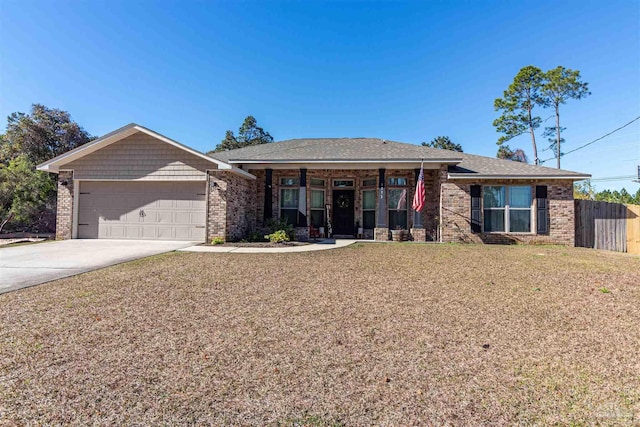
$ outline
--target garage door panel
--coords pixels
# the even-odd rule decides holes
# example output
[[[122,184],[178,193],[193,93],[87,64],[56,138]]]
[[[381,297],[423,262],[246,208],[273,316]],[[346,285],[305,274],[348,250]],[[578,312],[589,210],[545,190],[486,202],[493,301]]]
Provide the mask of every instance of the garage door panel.
[[[206,216],[205,212],[201,212],[200,211],[196,212],[192,212],[191,221],[193,223],[201,224],[205,224],[206,220]]]
[[[175,222],[178,224],[187,224],[197,222],[193,220],[193,216],[191,212],[176,212],[175,217]]]
[[[144,226],[143,224],[142,229],[143,239],[157,239],[157,227],[155,226]]]
[[[168,200],[162,199],[157,199],[159,200],[155,200],[155,207],[162,208],[173,208],[175,207],[175,203],[173,199]]]
[[[80,186],[78,221],[78,237],[83,238],[159,239],[204,241],[206,216],[205,182],[172,183],[168,182],[103,182],[81,181]]]

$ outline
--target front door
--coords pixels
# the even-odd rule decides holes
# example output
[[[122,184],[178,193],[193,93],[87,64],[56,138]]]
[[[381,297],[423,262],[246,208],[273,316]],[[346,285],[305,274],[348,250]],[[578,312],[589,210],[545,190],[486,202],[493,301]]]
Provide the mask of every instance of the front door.
[[[354,235],[354,221],[355,217],[354,210],[354,190],[333,190],[333,204],[332,227],[334,235]]]

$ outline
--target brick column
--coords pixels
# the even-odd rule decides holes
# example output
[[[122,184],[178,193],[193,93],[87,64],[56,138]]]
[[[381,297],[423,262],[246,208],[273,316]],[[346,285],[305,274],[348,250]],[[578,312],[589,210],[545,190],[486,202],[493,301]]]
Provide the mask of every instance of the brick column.
[[[207,180],[208,190],[207,232],[207,242],[210,243],[212,239],[218,237],[226,240],[227,206],[226,195],[227,184],[225,180],[215,174],[208,172]]]
[[[58,175],[57,192],[57,204],[56,227],[56,240],[66,240],[72,238],[73,222],[74,190],[73,171],[60,171]]]

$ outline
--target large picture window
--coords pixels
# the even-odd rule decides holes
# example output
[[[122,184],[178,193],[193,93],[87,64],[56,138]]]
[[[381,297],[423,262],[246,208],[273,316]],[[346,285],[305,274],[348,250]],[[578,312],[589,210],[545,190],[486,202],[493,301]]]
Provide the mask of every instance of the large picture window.
[[[531,213],[532,195],[530,186],[484,186],[483,191],[484,219],[484,232],[531,232]]]
[[[375,229],[375,218],[376,198],[377,190],[366,190],[362,192],[363,196],[363,229]]]
[[[311,211],[311,225],[317,228],[324,227],[325,221],[325,192],[322,190],[311,190],[311,201],[310,205]]]
[[[398,188],[393,188],[388,190],[389,228],[393,230],[398,229],[407,229],[407,198],[406,189]]]

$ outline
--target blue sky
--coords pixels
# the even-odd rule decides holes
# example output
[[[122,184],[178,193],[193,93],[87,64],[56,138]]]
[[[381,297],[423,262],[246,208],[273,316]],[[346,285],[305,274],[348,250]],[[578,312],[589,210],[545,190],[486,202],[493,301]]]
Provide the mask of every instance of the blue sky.
[[[236,130],[249,113],[278,140],[301,137],[376,137],[415,143],[446,135],[472,153],[496,156],[493,99],[499,97],[521,67],[532,64],[546,70],[560,65],[579,70],[594,94],[584,100],[568,102],[561,110],[562,126],[567,126],[565,152],[605,134],[640,115],[640,3],[636,1],[529,1],[351,2],[39,1],[0,0],[0,115],[29,110],[33,102],[66,110],[93,135],[101,135],[134,121],[204,152],[214,147],[229,129]],[[590,173],[596,178],[634,175],[640,160],[640,120],[610,137],[563,158],[563,168]],[[624,187],[634,192],[640,185],[629,181],[594,181],[598,189]],[[531,153],[530,139],[522,136],[511,143]],[[547,150],[539,156],[545,160],[553,155]],[[539,111],[544,120],[553,112]],[[545,164],[555,167],[555,159]]]

